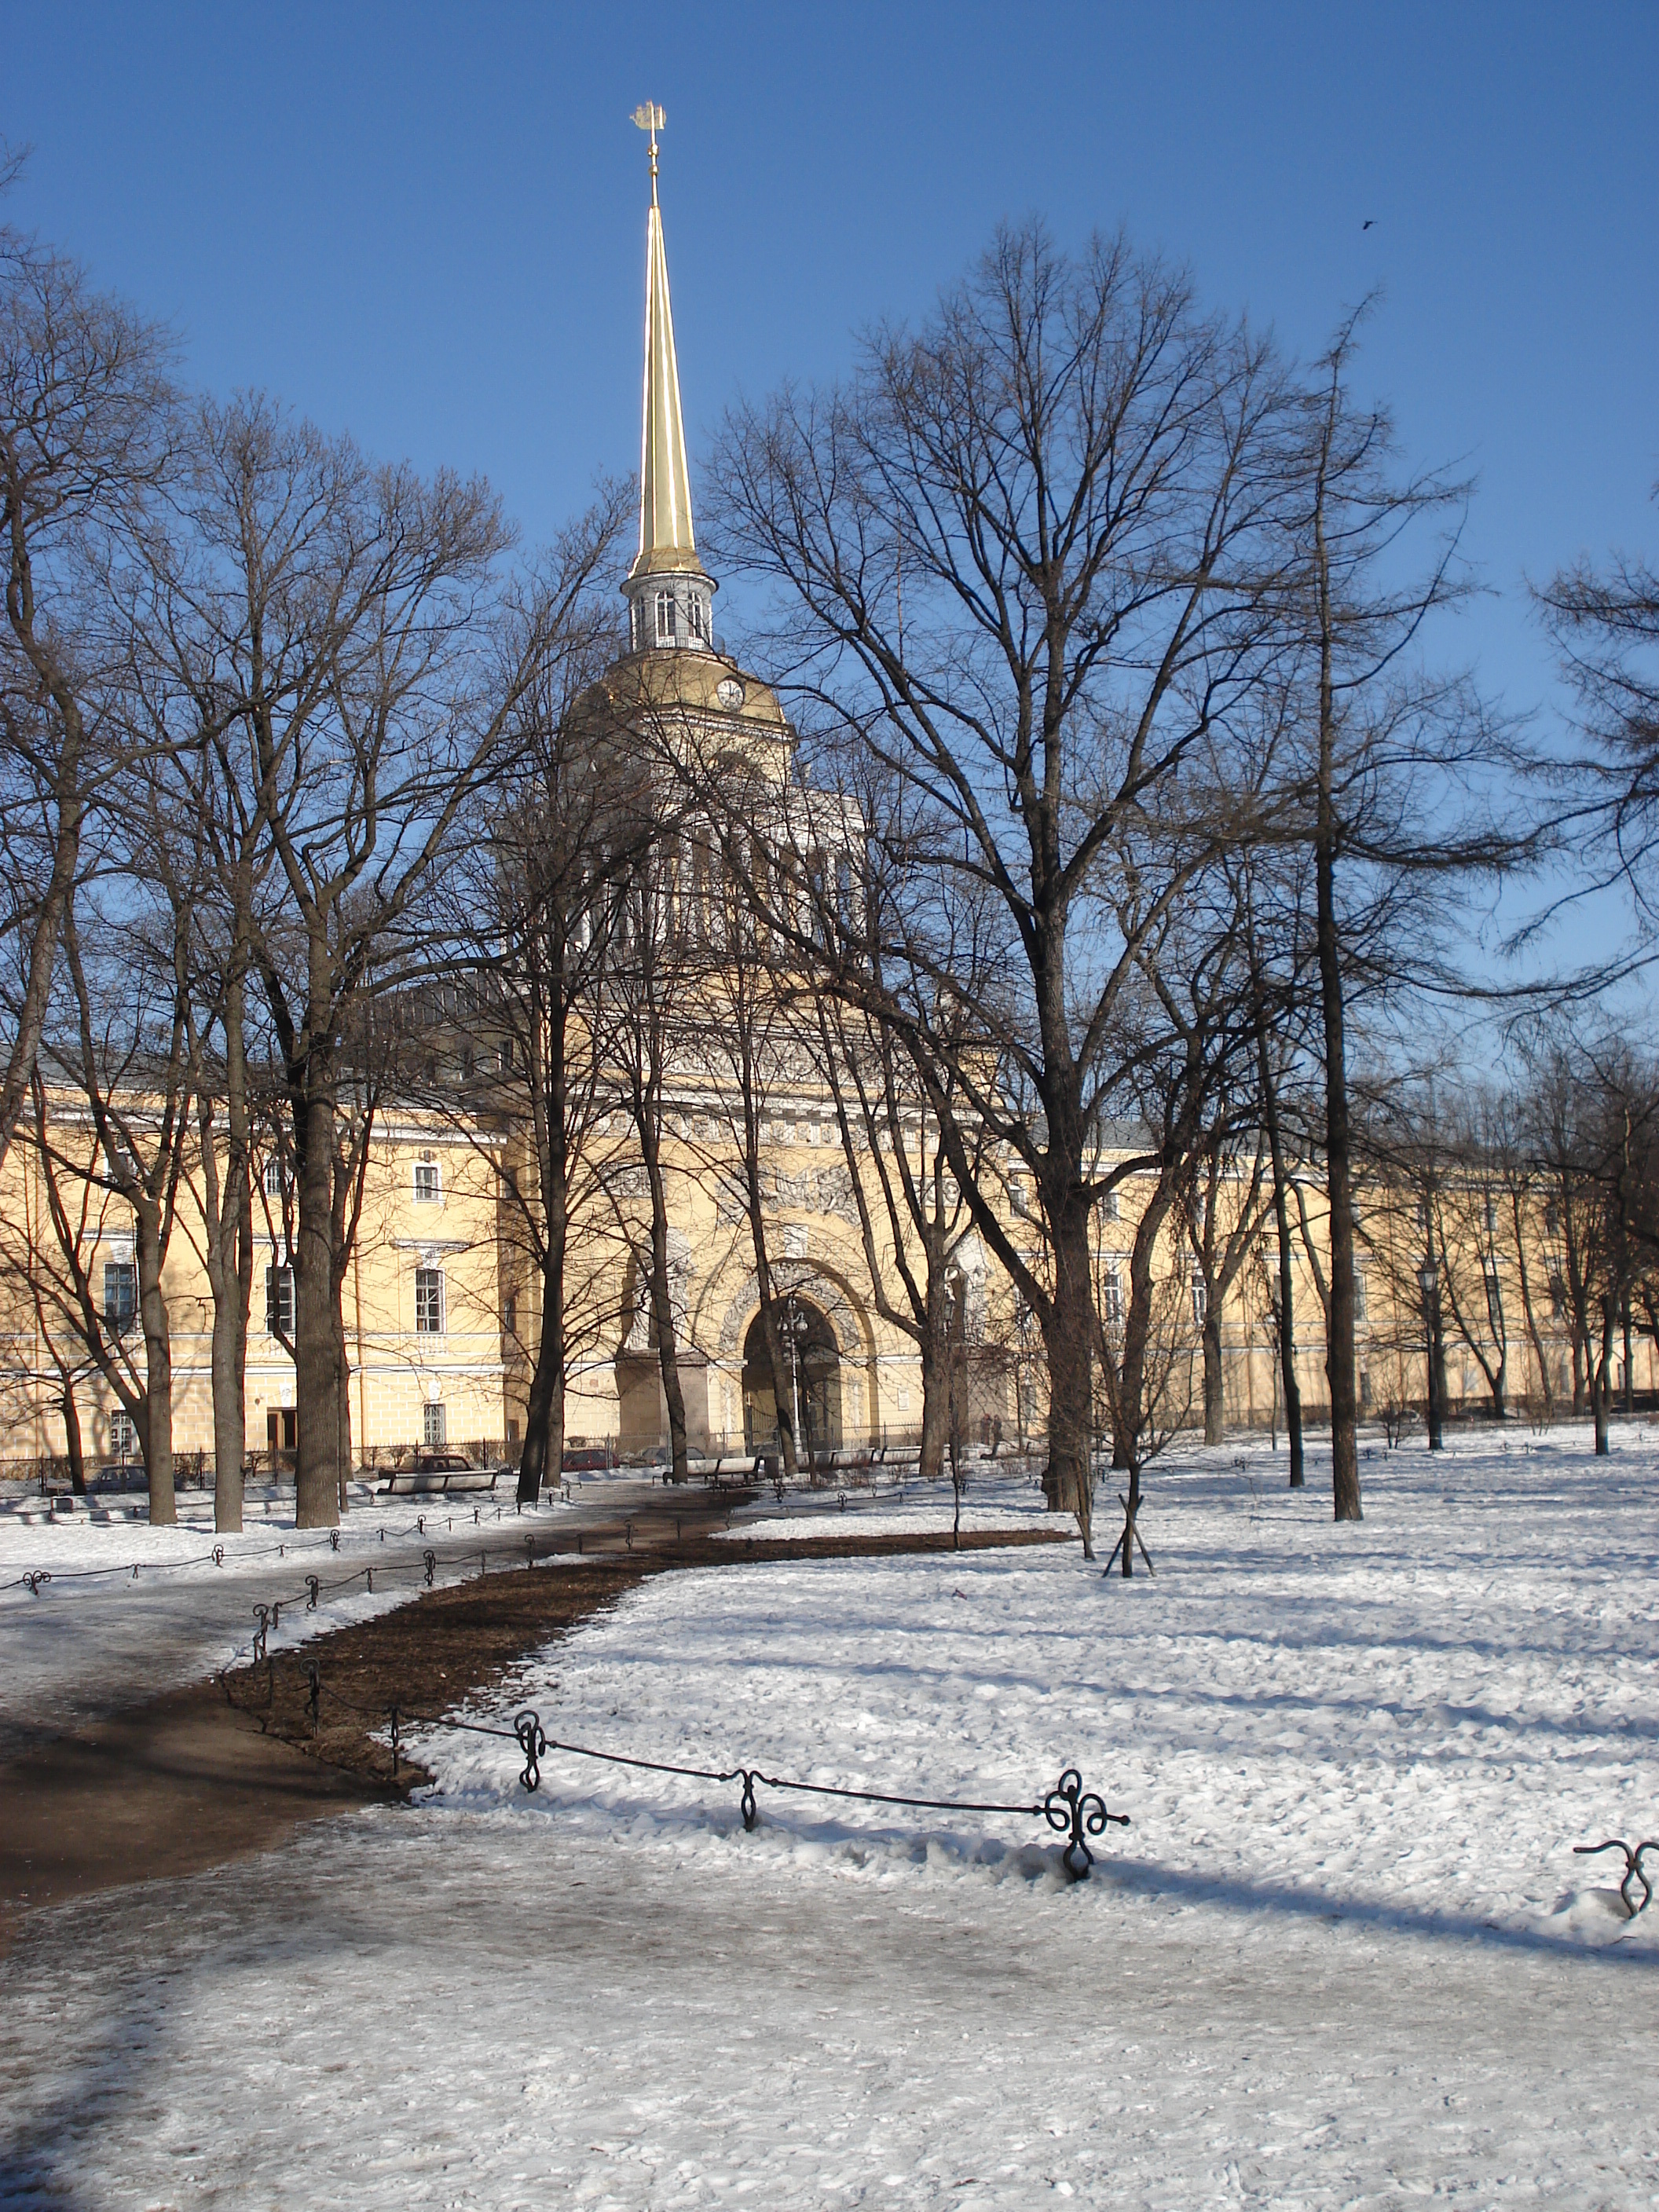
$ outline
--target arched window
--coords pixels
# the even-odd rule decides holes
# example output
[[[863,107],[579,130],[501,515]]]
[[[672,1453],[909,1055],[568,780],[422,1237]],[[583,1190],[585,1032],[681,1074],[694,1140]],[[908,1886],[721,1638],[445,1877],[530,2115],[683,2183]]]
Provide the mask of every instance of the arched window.
[[[672,591],[659,591],[656,595],[656,637],[658,644],[674,643],[677,634],[677,619],[675,598]]]

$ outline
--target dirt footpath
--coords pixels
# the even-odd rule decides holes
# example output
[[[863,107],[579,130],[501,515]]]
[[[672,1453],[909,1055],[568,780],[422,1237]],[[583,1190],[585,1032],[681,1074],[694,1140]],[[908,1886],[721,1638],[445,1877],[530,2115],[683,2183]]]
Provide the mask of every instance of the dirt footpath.
[[[783,1559],[878,1556],[951,1549],[950,1532],[861,1537],[854,1530],[816,1538],[713,1540],[697,1531],[726,1517],[731,1500],[697,1492],[671,1497],[623,1525],[584,1532],[581,1562],[554,1554],[534,1565],[428,1590],[411,1603],[209,1682],[177,1691],[75,1735],[51,1734],[0,1771],[0,1953],[15,1939],[20,1916],[43,1905],[137,1881],[184,1874],[285,1844],[303,1824],[361,1805],[398,1800],[430,1778],[390,1747],[391,1708],[410,1719],[447,1714],[495,1685],[517,1662],[658,1573]],[[1069,1529],[963,1534],[961,1549],[1067,1540]],[[313,1710],[311,1669],[322,1686]]]

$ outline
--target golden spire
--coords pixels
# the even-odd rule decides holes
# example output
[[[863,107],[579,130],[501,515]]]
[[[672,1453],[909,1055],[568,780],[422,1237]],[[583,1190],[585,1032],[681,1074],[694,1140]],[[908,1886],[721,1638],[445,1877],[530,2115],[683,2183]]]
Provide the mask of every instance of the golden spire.
[[[700,571],[695,549],[686,449],[677,368],[668,278],[658,192],[658,132],[665,127],[665,111],[653,102],[637,107],[631,119],[649,135],[652,198],[647,222],[647,270],[641,488],[640,548],[631,574],[672,569]]]

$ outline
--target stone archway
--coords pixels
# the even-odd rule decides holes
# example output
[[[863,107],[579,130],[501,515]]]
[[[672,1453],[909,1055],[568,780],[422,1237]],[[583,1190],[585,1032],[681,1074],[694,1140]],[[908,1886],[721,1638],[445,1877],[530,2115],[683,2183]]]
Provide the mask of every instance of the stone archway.
[[[823,1310],[799,1291],[791,1291],[780,1303],[780,1318],[799,1448],[804,1462],[811,1464],[811,1455],[838,1449],[843,1440],[841,1357],[834,1329]],[[745,1448],[762,1450],[778,1446],[778,1423],[772,1372],[766,1351],[761,1315],[757,1311],[744,1338],[741,1385]]]

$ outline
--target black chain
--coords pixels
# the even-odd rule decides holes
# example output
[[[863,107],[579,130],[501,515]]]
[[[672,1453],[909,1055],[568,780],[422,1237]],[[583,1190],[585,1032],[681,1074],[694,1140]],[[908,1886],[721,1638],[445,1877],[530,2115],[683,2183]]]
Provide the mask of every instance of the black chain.
[[[647,1771],[740,1785],[739,1809],[745,1832],[758,1826],[757,1788],[916,1809],[1003,1814],[1024,1818],[1043,1818],[1057,1831],[1071,1830],[1071,1839],[1061,1854],[1061,1864],[1071,1880],[1086,1880],[1095,1860],[1083,1836],[1102,1834],[1109,1822],[1128,1827],[1130,1816],[1109,1812],[1098,1793],[1083,1791],[1079,1770],[1069,1767],[1039,1802],[944,1800],[812,1784],[742,1765],[726,1769],[704,1768],[619,1753],[550,1737],[534,1709],[521,1710],[509,1729],[421,1711],[401,1703],[377,1708],[361,1705],[320,1680],[315,1662],[308,1663],[313,1728],[321,1692],[362,1719],[390,1721],[393,1775],[399,1773],[403,1727],[409,1722],[517,1742],[524,1758],[520,1784],[532,1795],[539,1790],[542,1762],[550,1752]]]

